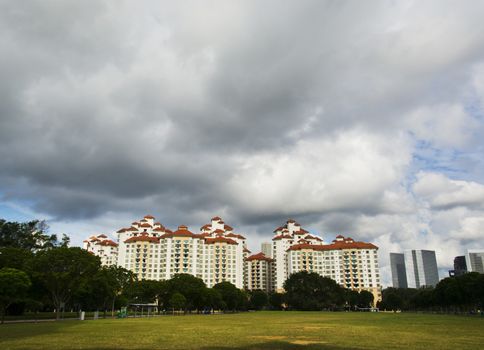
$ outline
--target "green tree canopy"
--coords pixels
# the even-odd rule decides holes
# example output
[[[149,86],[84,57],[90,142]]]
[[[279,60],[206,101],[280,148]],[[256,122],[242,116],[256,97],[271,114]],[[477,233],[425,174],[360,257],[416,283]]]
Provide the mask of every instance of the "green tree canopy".
[[[195,309],[201,310],[205,305],[205,294],[206,286],[202,279],[201,279],[189,274],[175,274],[173,278],[167,281],[167,290],[165,296],[165,301],[167,296],[169,300],[174,293],[179,293],[183,295],[186,299],[186,308],[190,310]]]
[[[250,303],[252,307],[256,310],[260,310],[267,306],[269,300],[268,297],[267,293],[261,290],[255,290],[250,293]]]
[[[60,247],[38,252],[33,260],[33,264],[32,269],[34,278],[41,282],[50,294],[52,301],[56,308],[57,315],[59,319],[61,307],[70,300],[75,293],[87,285],[100,268],[100,259],[94,256],[81,248],[75,247],[68,248],[64,247]]]
[[[33,257],[33,253],[28,250],[16,247],[2,247],[0,250],[0,268],[7,267],[13,268],[25,271],[27,272],[30,267]]]
[[[184,295],[180,293],[176,292],[170,297],[169,302],[170,306],[174,309],[172,310],[180,310],[185,308],[187,301]]]
[[[226,307],[223,301],[221,293],[216,289],[211,288],[207,288],[205,291],[204,300],[205,306],[211,309],[223,309]]]
[[[24,223],[14,222],[9,222],[0,218],[0,247],[11,247],[25,249],[30,251],[34,251],[51,248],[58,244],[56,235],[49,235],[46,233],[48,228],[44,221],[40,221],[36,220]]]
[[[236,310],[240,301],[240,291],[236,286],[226,280],[225,282],[221,282],[213,286],[213,289],[217,290],[221,295],[223,301],[225,305],[228,310]]]
[[[374,299],[374,295],[370,292],[365,290],[363,290],[358,293],[357,305],[360,307],[365,308],[372,307]]]
[[[343,304],[344,296],[344,290],[333,280],[331,278],[323,277],[316,273],[304,271],[292,274],[285,282],[284,285],[286,302],[290,308],[298,310],[320,310],[324,308],[331,308]]]
[[[12,268],[2,268],[0,271],[0,307],[2,314],[2,323],[4,323],[4,318],[7,307],[14,302],[22,300],[26,296],[27,292],[31,285],[31,281],[26,273],[20,270]]]

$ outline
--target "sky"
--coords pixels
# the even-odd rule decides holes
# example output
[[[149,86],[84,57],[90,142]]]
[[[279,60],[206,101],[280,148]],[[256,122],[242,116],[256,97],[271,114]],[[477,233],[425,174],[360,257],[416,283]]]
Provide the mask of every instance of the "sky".
[[[46,219],[52,234],[68,233],[76,246],[90,234],[110,234],[149,213],[170,229],[186,223],[193,232],[217,215],[247,237],[251,251],[258,251],[261,242],[270,240],[273,230],[291,218],[329,243],[338,234],[377,244],[384,286],[390,284],[389,253],[412,249],[435,249],[441,277],[452,267],[453,258],[469,249],[484,247],[484,30],[483,1],[182,1],[4,1],[0,3],[0,218],[18,221]]]

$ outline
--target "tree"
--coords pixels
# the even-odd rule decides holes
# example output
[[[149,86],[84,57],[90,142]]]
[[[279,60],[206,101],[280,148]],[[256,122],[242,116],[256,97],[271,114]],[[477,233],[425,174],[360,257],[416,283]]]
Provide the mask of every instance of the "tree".
[[[217,284],[212,287],[216,290],[221,294],[223,302],[224,302],[226,309],[231,310],[236,310],[240,301],[240,296],[239,289],[234,285],[228,281],[224,281]]]
[[[186,308],[189,310],[195,309],[199,310],[203,308],[205,303],[204,297],[205,295],[206,286],[202,279],[201,279],[189,274],[175,274],[173,278],[167,281],[167,287],[165,297],[165,301],[171,297],[174,293],[179,293],[183,295],[186,299]]]
[[[380,305],[380,308],[384,309],[395,310],[399,310],[403,309],[404,302],[403,301],[402,297],[397,292],[393,291],[391,291],[391,292],[383,294],[382,301]]]
[[[155,303],[160,296],[160,292],[165,282],[166,281],[144,280],[140,281],[134,281],[128,284],[127,283],[128,287],[126,291],[126,296],[133,302],[141,304],[151,303]]]
[[[38,252],[33,260],[33,264],[32,269],[34,278],[38,279],[50,293],[51,299],[56,309],[56,318],[60,319],[60,311],[77,291],[85,287],[100,268],[100,259],[84,250],[77,247],[66,248],[66,246]]]
[[[180,293],[176,292],[170,298],[169,302],[170,306],[173,308],[173,312],[174,314],[175,310],[179,310],[184,309],[187,303],[185,296]]]
[[[363,308],[367,308],[373,306],[374,296],[371,292],[363,290],[358,293],[357,303],[359,307]]]
[[[461,287],[459,283],[460,280],[456,278],[449,278],[445,278],[438,283],[434,291],[434,299],[436,304],[442,307],[447,309],[451,307],[455,307],[465,303],[462,292]]]
[[[349,289],[346,289],[344,295],[345,293],[345,301],[347,305],[350,309],[353,309],[358,305],[359,295],[358,291],[353,290]]]
[[[268,294],[261,290],[256,290],[250,293],[250,303],[252,307],[256,310],[260,310],[264,308],[268,303]]]
[[[211,309],[209,310],[221,309],[225,308],[225,305],[223,301],[221,293],[217,290],[212,288],[207,288],[205,291],[204,302],[205,300],[205,306],[209,308]]]
[[[31,251],[36,251],[44,249],[50,249],[58,244],[56,235],[48,235],[46,232],[48,228],[44,221],[40,221],[36,220],[24,223],[14,222],[8,222],[0,218],[0,247],[11,247],[25,249]]]
[[[285,282],[283,287],[286,291],[286,300],[289,307],[293,309],[302,310],[320,310],[324,308],[331,308],[343,304],[344,298],[344,290],[333,280],[331,278],[323,277],[316,273],[304,271],[292,274]]]
[[[31,261],[33,258],[33,253],[30,251],[25,249],[14,247],[4,247],[0,249],[0,268],[7,267],[13,268],[25,271],[28,271]]]
[[[4,318],[6,311],[7,307],[14,302],[21,300],[26,294],[32,283],[26,273],[20,270],[11,268],[2,268],[0,271],[0,308],[2,312],[2,316],[1,323],[4,324]]]
[[[70,237],[68,235],[64,234],[63,233],[61,240],[61,242],[59,244],[60,247],[68,247],[70,243]]]
[[[284,300],[284,294],[275,292],[269,294],[269,301],[270,307],[274,310],[280,310],[283,308]]]

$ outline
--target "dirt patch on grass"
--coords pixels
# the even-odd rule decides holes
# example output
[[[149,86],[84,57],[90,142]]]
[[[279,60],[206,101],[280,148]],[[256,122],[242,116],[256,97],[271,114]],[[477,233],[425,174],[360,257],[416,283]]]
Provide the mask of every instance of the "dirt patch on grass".
[[[298,345],[307,345],[322,344],[326,344],[327,342],[318,341],[306,340],[293,340],[295,341],[290,341],[291,344]]]
[[[283,336],[254,336],[253,338],[265,340],[284,340],[288,338],[289,337]]]

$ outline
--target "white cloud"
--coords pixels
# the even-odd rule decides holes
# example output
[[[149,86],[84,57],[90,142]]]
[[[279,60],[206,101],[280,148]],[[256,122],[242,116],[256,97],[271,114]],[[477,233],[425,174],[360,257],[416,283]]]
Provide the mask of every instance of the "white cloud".
[[[268,152],[240,159],[240,165],[228,183],[226,192],[231,194],[232,201],[240,205],[241,210],[257,213],[283,212],[288,214],[295,213],[314,213],[349,209],[367,211],[377,210],[384,199],[387,204],[389,195],[385,190],[398,184],[404,171],[410,160],[410,150],[407,138],[397,135],[391,141],[358,129],[340,133],[333,137],[320,140],[300,140],[294,148],[281,153]]]
[[[420,172],[417,176],[417,180],[413,187],[413,191],[419,196],[430,204],[433,208],[442,209],[460,206],[482,207],[484,203],[484,185],[482,184],[470,181],[452,180],[440,173],[436,173]]]

